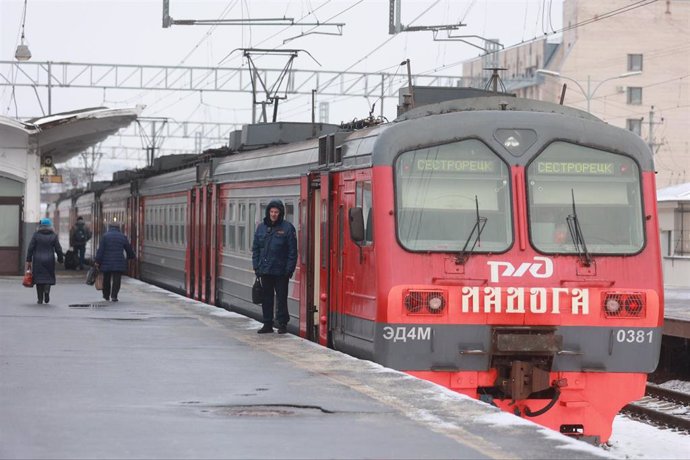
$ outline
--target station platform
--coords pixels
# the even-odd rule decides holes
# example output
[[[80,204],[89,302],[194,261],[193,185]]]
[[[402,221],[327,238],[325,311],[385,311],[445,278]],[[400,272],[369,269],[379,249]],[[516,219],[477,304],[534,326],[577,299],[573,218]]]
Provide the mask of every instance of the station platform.
[[[605,451],[561,435],[425,381],[317,345],[290,334],[255,334],[260,324],[252,319],[179,296],[126,277],[117,303],[102,301],[100,292],[84,284],[85,272],[62,272],[51,292],[51,304],[36,304],[35,289],[23,288],[19,276],[0,277],[0,458],[111,458],[301,458],[461,459],[496,458],[607,458]]]
[[[664,331],[664,335],[666,335],[690,339],[690,288],[666,287],[665,290]]]

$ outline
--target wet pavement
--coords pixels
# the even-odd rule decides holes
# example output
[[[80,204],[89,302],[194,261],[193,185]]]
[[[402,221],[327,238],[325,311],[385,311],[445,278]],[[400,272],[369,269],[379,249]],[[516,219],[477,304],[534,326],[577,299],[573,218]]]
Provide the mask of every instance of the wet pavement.
[[[84,283],[85,272],[60,274],[48,305],[35,303],[35,290],[21,287],[21,277],[0,277],[3,305],[0,309],[0,458],[345,458],[417,459],[424,458],[593,458],[606,456],[606,452],[570,439],[433,384],[320,346],[291,335],[256,334],[259,322],[182,297],[125,277],[119,303],[100,301],[100,293]]]

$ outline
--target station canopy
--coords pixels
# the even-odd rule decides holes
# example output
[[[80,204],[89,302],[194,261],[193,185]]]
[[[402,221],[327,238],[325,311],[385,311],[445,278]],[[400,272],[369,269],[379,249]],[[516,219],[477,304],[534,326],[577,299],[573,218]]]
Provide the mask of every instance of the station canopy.
[[[104,107],[88,108],[28,120],[25,123],[39,128],[37,132],[31,134],[37,138],[42,158],[42,164],[49,157],[53,164],[64,163],[85,150],[96,145],[136,120],[144,108],[141,104],[133,108],[122,108],[112,109]]]

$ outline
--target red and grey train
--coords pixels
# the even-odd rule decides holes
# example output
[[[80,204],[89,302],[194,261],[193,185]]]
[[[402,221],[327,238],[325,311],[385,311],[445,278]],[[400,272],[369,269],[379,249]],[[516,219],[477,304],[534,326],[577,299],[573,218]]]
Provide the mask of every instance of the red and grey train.
[[[231,136],[229,147],[202,155],[175,170],[134,174],[103,189],[68,198],[51,206],[62,237],[78,213],[95,227],[94,247],[105,222],[117,218],[136,245],[138,257],[130,275],[208,303],[260,318],[260,307],[251,303],[251,241],[271,197],[284,200],[287,217],[298,230],[299,263],[289,292],[290,331],[304,338],[445,386],[566,434],[602,442],[609,438],[614,415],[626,404],[643,396],[647,376],[657,365],[662,336],[663,294],[653,161],[647,145],[633,133],[609,125],[582,111],[550,103],[494,95],[442,102],[412,109],[394,121],[349,130],[330,125],[275,123],[246,126]]]

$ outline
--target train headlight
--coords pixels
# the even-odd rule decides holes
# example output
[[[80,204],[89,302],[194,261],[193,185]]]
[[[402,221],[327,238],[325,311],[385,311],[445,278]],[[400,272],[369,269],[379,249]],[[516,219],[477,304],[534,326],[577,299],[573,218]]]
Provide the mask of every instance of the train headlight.
[[[429,312],[434,313],[439,313],[445,308],[445,303],[444,299],[441,294],[431,294],[428,299],[427,306]]]
[[[605,303],[605,308],[607,313],[615,314],[619,312],[621,305],[619,300],[613,297],[608,297]]]
[[[644,318],[646,307],[646,297],[644,292],[604,292],[602,298],[602,309],[605,317],[628,318]]]

